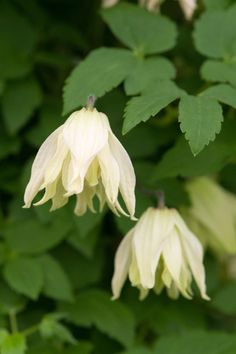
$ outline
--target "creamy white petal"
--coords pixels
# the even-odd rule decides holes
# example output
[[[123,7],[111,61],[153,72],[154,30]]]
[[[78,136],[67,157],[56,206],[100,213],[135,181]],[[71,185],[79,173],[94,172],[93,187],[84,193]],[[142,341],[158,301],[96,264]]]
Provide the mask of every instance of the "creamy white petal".
[[[58,209],[62,207],[67,204],[69,198],[65,197],[65,190],[62,184],[62,182],[61,178],[59,178],[57,183],[55,195],[52,198],[52,205],[50,211],[53,211]]]
[[[191,20],[192,17],[194,13],[197,6],[197,0],[179,0],[180,5],[184,13],[185,17],[187,20]]]
[[[135,210],[135,192],[134,194],[135,189],[136,179],[134,169],[128,154],[119,141],[111,131],[109,134],[109,143],[112,153],[118,164],[120,172],[120,191],[131,217],[134,216]]]
[[[52,199],[55,195],[57,187],[57,181],[54,181],[54,182],[46,186],[44,195],[43,196],[38,202],[34,203],[34,206],[38,206],[43,204],[47,202],[48,200]]]
[[[43,182],[45,170],[50,162],[53,158],[56,152],[58,138],[61,133],[63,126],[61,126],[52,133],[44,142],[41,146],[36,156],[32,166],[31,175],[30,180],[26,188],[24,198],[25,206],[23,206],[27,208],[31,206],[32,201],[38,192]]]
[[[87,210],[88,206],[92,212],[95,212],[93,205],[93,198],[95,194],[95,192],[94,188],[91,188],[87,186],[81,193],[77,195],[77,199],[76,204],[74,211],[75,214],[79,216],[83,215]]]
[[[107,118],[104,114],[100,113],[95,109],[91,111],[84,108],[81,110],[73,113],[68,119],[64,125],[63,134],[65,142],[71,152],[78,162],[82,165],[92,158],[107,144],[108,138],[108,133],[109,123]]]
[[[119,167],[110,150],[108,145],[107,145],[99,152],[98,157],[98,161],[100,166],[101,172],[101,177],[105,192],[107,198],[111,204],[114,204],[118,197],[119,189],[120,178],[120,174]]]
[[[112,280],[112,285],[113,299],[117,299],[120,295],[121,290],[127,277],[132,255],[131,252],[131,245],[133,234],[133,229],[125,236],[120,244],[115,256],[114,272]]]

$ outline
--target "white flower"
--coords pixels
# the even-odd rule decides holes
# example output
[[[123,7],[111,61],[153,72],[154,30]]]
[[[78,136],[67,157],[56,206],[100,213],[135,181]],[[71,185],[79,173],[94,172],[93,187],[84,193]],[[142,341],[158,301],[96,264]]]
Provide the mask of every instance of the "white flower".
[[[201,245],[197,238],[187,227],[177,210],[165,208],[161,209],[148,208],[137,223],[135,227],[131,229],[122,241],[117,251],[115,258],[115,268],[112,283],[113,298],[117,299],[120,295],[121,290],[128,275],[132,285],[140,289],[141,293],[141,298],[145,297],[150,289],[154,289],[158,294],[165,286],[170,297],[177,298],[180,293],[187,298],[191,298],[192,294],[191,287],[192,276],[194,278],[201,294],[202,298],[209,299],[206,294],[205,277],[203,262],[203,250]]]
[[[197,7],[197,0],[179,0],[180,5],[184,14],[186,19],[189,20],[191,20],[195,11]]]
[[[101,210],[106,202],[113,212],[117,214],[121,213],[127,215],[121,206],[118,200],[119,191],[120,192],[131,218],[134,218],[135,206],[135,173],[130,159],[127,153],[121,144],[112,132],[106,115],[97,111],[96,109],[88,109],[84,108],[79,111],[72,113],[65,123],[52,133],[41,146],[34,161],[32,168],[31,177],[26,189],[24,199],[26,208],[30,207],[33,200],[38,192],[45,189],[44,195],[42,199],[33,205],[40,205],[52,199],[52,210],[59,208],[66,204],[71,195],[77,195],[77,200],[75,212],[78,216],[84,214],[88,208],[94,212],[93,199],[96,195],[100,203]]]
[[[196,219],[194,228],[198,227],[198,234],[205,244],[210,246],[218,253],[236,253],[236,197],[232,194],[226,191],[219,185],[211,179],[206,177],[201,177],[191,180],[186,184],[186,188],[189,194],[192,205],[188,212],[187,221],[189,225],[193,224],[191,220],[190,216]]]
[[[119,1],[120,0],[102,0],[102,5],[104,8],[108,8],[113,6],[117,4]]]

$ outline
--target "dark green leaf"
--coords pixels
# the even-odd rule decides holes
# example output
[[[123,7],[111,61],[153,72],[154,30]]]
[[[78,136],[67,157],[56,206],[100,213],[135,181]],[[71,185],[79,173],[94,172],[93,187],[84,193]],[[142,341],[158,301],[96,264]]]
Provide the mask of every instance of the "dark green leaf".
[[[166,17],[149,12],[137,6],[125,3],[116,6],[110,9],[104,10],[102,12],[102,16],[104,20],[109,26],[112,31],[124,44],[133,49],[135,53],[148,54],[160,53],[169,50],[175,45],[176,37],[176,32],[175,25]]]
[[[191,149],[194,155],[197,155],[209,142],[214,140],[216,135],[220,132],[221,128],[221,124],[223,120],[223,116],[221,107],[218,102],[214,99],[209,97],[199,96],[196,97],[187,95],[181,98],[179,106],[179,119],[181,131],[186,134],[185,136],[189,143]]]
[[[212,304],[215,308],[224,313],[229,315],[233,315],[236,314],[236,305],[235,301],[236,293],[236,281],[232,283],[227,285],[223,287],[215,294],[214,295],[213,299]]]

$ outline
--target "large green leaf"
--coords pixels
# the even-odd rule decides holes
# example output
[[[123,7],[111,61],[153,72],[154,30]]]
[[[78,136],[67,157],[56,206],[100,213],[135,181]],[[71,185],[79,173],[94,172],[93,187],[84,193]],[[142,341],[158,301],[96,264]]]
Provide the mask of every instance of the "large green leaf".
[[[125,110],[125,118],[123,126],[123,133],[125,134],[133,128],[138,124],[143,121],[143,122],[147,121],[150,117],[155,116],[158,112],[164,108],[169,104],[178,98],[183,94],[183,91],[178,88],[173,82],[169,81],[158,81],[147,89],[141,96],[132,98],[128,103]]]
[[[220,84],[218,85],[217,85],[210,87],[201,93],[201,95],[205,96],[210,97],[219,101],[220,102],[230,106],[236,109],[236,89],[231,87],[232,86],[224,84]]]
[[[5,280],[9,284],[11,288],[18,292],[23,294],[34,300],[37,299],[42,289],[44,280],[43,277],[43,272],[40,264],[38,260],[33,258],[24,257],[18,257],[8,261],[5,265],[3,272]]]
[[[161,338],[157,343],[155,349],[153,350],[153,354],[217,354],[233,354],[235,350],[236,346],[236,339],[234,335],[227,334],[220,332],[211,332],[198,331],[194,332],[189,332],[180,336],[166,337]]]
[[[70,113],[72,111],[85,104],[89,95],[95,95],[96,97],[100,97],[113,88],[119,85],[128,75],[132,67],[134,60],[132,53],[127,50],[111,48],[100,48],[90,53],[88,57],[76,67],[66,81],[64,89],[64,114]]]
[[[25,353],[27,348],[26,345],[26,340],[24,336],[22,334],[18,333],[13,333],[15,334],[8,335],[4,340],[1,346],[1,354],[23,354]]]
[[[20,80],[9,83],[6,87],[3,94],[2,101],[2,106],[3,116],[7,128],[9,133],[13,134],[17,132],[30,118],[35,110],[40,104],[42,99],[42,95],[40,87],[37,81],[33,78],[27,78],[29,79]]]
[[[46,254],[39,257],[39,261],[42,267],[44,277],[44,281],[43,292],[48,296],[52,298],[57,300],[72,301],[73,297],[72,287],[67,275],[62,267],[58,261],[51,256]]]
[[[236,56],[236,23],[235,19],[236,15],[236,5],[227,10],[223,10],[209,11],[203,14],[197,22],[195,26],[194,37],[196,47],[200,53],[212,58],[218,58],[227,59]]]
[[[223,9],[228,7],[232,2],[232,0],[203,0],[205,7],[210,10]]]
[[[209,142],[214,140],[216,135],[220,132],[221,128],[221,124],[223,120],[223,116],[221,107],[217,101],[213,98],[201,96],[192,96],[186,95],[181,98],[179,106],[179,117],[180,127],[185,136],[189,143],[191,149],[194,155],[197,155]]]
[[[208,81],[217,82],[226,82],[230,83],[234,86],[236,86],[236,63],[232,61],[233,62],[223,62],[216,60],[209,60],[205,61],[201,68],[201,74],[202,78]]]
[[[124,3],[102,11],[102,16],[104,20],[118,39],[137,53],[144,54],[149,54],[160,53],[170,49],[175,45],[176,39],[176,29],[174,24],[166,17],[149,12],[137,6],[125,3]]]
[[[142,92],[151,84],[155,81],[173,79],[175,76],[175,69],[172,63],[168,59],[161,57],[152,57],[154,58],[149,58],[145,60],[138,60],[134,68],[129,75],[125,81],[125,90],[128,95],[134,95]]]
[[[112,302],[109,295],[101,290],[89,290],[80,293],[77,298],[76,303],[70,305],[68,304],[62,305],[61,310],[67,313],[69,320],[79,326],[88,327],[94,325],[102,332],[104,332],[124,345],[128,346],[132,344],[134,339],[134,331],[135,327],[133,315],[126,306],[119,302]]]

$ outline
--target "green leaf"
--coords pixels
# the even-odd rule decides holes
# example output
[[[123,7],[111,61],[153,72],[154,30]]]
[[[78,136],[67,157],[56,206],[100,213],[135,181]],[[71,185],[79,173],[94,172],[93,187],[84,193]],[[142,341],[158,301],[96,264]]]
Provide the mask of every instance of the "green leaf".
[[[215,60],[208,60],[206,61],[205,61],[201,68],[201,74],[202,78],[208,81],[217,82],[226,82],[230,83],[234,86],[236,86],[236,63],[232,62],[223,62]]]
[[[89,232],[86,237],[81,237],[80,233],[75,229],[68,238],[68,243],[78,250],[84,255],[89,258],[93,256],[96,245],[98,240],[99,234],[100,229],[96,227],[96,228]]]
[[[29,254],[37,254],[46,251],[60,243],[67,235],[70,230],[72,226],[62,217],[60,212],[59,217],[55,216],[53,222],[45,224],[40,223],[37,219],[33,218],[32,217],[14,222],[8,224],[4,230],[4,234],[7,244],[13,249],[19,252]]]
[[[204,96],[210,97],[219,101],[236,109],[236,89],[231,87],[231,86],[224,84],[220,84],[211,87],[200,93]]]
[[[104,95],[104,94],[120,84],[128,75],[132,67],[134,60],[131,53],[128,50],[111,48],[100,48],[90,53],[88,57],[74,69],[66,81],[64,89],[64,114],[70,113],[72,111],[85,104],[89,95],[93,94],[98,98]]]
[[[76,344],[77,342],[73,336],[70,332],[63,324],[59,323],[57,318],[54,314],[50,315],[50,314],[44,317],[41,322],[39,326],[39,330],[42,337],[45,338],[53,338],[53,337],[57,338],[63,342],[71,344]]]
[[[196,47],[199,52],[209,57],[214,58],[220,58],[225,59],[234,57],[236,54],[236,23],[235,19],[236,13],[236,6],[232,6],[232,7],[225,11],[221,10],[212,11],[208,11],[202,15],[195,25],[194,38]]]
[[[93,350],[93,345],[89,342],[82,341],[80,340],[78,344],[71,346],[66,350],[65,354],[91,354]]]
[[[183,91],[178,88],[173,82],[169,81],[159,81],[147,89],[141,96],[132,98],[128,103],[125,110],[125,118],[123,126],[123,133],[125,134],[141,122],[146,122],[151,116],[155,116],[158,112],[164,108],[169,104],[174,101],[182,95]]]
[[[147,348],[143,347],[135,347],[137,348],[133,348],[126,351],[122,351],[120,354],[152,354],[153,352]]]
[[[166,80],[175,78],[176,71],[172,63],[167,59],[163,57],[152,57],[154,58],[149,58],[145,60],[141,60],[137,61],[136,65],[129,75],[125,81],[125,90],[128,95],[135,95],[145,90],[151,84],[155,81],[160,80]]]
[[[222,109],[218,102],[214,99],[209,97],[199,96],[196,97],[187,95],[181,98],[179,106],[179,119],[181,131],[186,134],[184,135],[188,141],[193,154],[197,155],[209,142],[214,140],[216,135],[220,132],[223,119]]]
[[[0,133],[0,159],[2,159],[12,154],[13,155],[14,155],[19,152],[20,146],[20,140],[16,137],[14,137],[7,135],[1,128]]]
[[[146,10],[134,5],[124,3],[102,11],[102,16],[104,20],[108,25],[111,30],[118,39],[137,53],[148,54],[160,53],[170,49],[176,44],[176,29],[174,24],[166,17],[149,12]]]
[[[3,314],[8,314],[12,312],[16,313],[21,312],[25,305],[25,298],[24,298],[20,295],[16,293],[10,288],[8,286],[5,282],[1,281],[0,282],[0,290],[1,288],[0,295],[0,313]]]
[[[67,275],[64,270],[61,266],[59,262],[55,260],[52,256],[46,254],[39,257],[39,261],[42,267],[44,277],[44,281],[43,292],[48,296],[52,298],[57,300],[72,301],[73,299],[73,294],[71,285]]]
[[[25,353],[27,348],[26,346],[26,342],[25,338],[22,334],[18,333],[14,333],[16,334],[12,334],[6,337],[2,344],[1,349],[1,354],[23,354]]]
[[[232,0],[204,0],[204,4],[207,9],[211,10],[222,9],[226,8],[231,4]]]
[[[40,264],[37,259],[20,257],[11,260],[6,263],[3,272],[4,277],[6,281],[10,286],[14,290],[25,295],[34,300],[38,298],[40,292],[41,292],[43,285],[43,273]]]
[[[133,343],[135,326],[133,316],[129,309],[123,304],[119,302],[113,302],[108,294],[100,290],[89,290],[80,293],[77,298],[76,303],[70,305],[66,304],[61,305],[61,310],[68,314],[68,319],[72,322],[79,326],[86,327],[90,327],[94,325],[101,331],[115,339],[125,346],[129,346]]]
[[[236,313],[236,305],[235,301],[236,293],[236,282],[232,282],[234,283],[229,284],[218,290],[218,292],[214,294],[214,296],[212,300],[212,306],[221,312],[228,315],[235,315]]]
[[[228,163],[231,158],[235,156],[236,152],[235,132],[236,126],[234,121],[226,122],[223,125],[221,133],[216,137],[215,141],[205,148],[200,154],[195,157],[192,154],[188,144],[182,136],[175,145],[166,152],[163,157],[154,170],[151,178],[153,184],[160,179],[179,176],[186,177],[191,177],[215,173]]]
[[[27,78],[29,79],[20,80],[7,84],[3,94],[2,101],[2,105],[3,117],[5,121],[6,126],[10,134],[15,134],[31,117],[36,108],[41,104],[42,99],[42,95],[40,87],[37,81],[33,78]]]
[[[1,329],[0,327],[0,348],[1,346],[4,341],[8,336],[8,331],[4,329]]]
[[[0,65],[0,79],[10,79],[22,77],[28,73],[32,69],[32,65],[30,56],[34,49],[37,41],[37,34],[31,23],[11,6],[9,2],[1,3],[0,20],[0,58],[1,56]]]
[[[211,332],[197,331],[195,332],[188,332],[185,334],[177,336],[167,337],[163,337],[158,341],[154,350],[152,354],[198,354],[202,353],[207,354],[232,354],[236,347],[236,339],[234,335],[227,334],[220,332]]]

